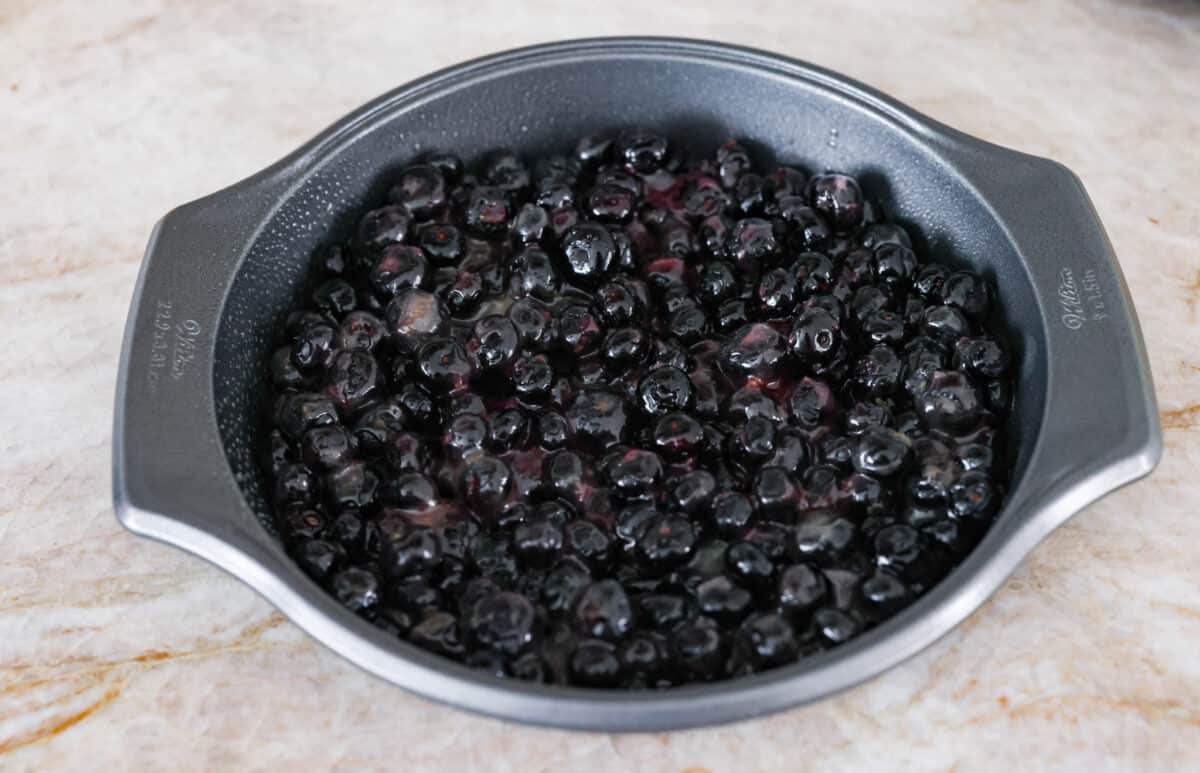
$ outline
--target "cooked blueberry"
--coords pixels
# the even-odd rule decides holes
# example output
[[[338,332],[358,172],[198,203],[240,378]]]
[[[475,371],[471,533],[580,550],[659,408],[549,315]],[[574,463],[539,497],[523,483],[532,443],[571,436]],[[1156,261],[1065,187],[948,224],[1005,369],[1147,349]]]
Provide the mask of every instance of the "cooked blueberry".
[[[433,223],[422,228],[419,232],[417,239],[417,243],[425,255],[429,256],[433,262],[443,265],[455,262],[462,256],[464,245],[464,239],[459,229],[453,225],[441,223]]]
[[[678,478],[671,489],[670,500],[672,506],[688,514],[697,514],[707,509],[710,505],[717,486],[716,478],[706,470],[697,470],[684,474]]]
[[[410,214],[401,206],[387,206],[367,213],[360,222],[358,230],[358,239],[364,246],[378,248],[405,241],[410,226]]]
[[[739,267],[750,268],[773,256],[779,248],[772,223],[764,219],[750,218],[737,222],[727,237],[726,251]]]
[[[357,567],[351,567],[334,575],[331,582],[332,591],[341,603],[350,610],[356,612],[362,612],[372,609],[379,601],[380,593],[379,578],[370,571]]]
[[[908,438],[895,430],[880,426],[867,427],[859,436],[857,447],[853,453],[852,462],[858,472],[878,477],[886,477],[897,473],[904,467],[910,457],[911,444]]]
[[[752,616],[743,623],[738,632],[737,644],[743,657],[756,669],[766,669],[794,661],[800,652],[793,627],[779,615],[767,613]]]
[[[425,336],[436,335],[445,331],[448,321],[446,312],[438,298],[430,292],[409,288],[400,291],[386,308],[387,323],[394,342],[402,351],[414,351]]]
[[[785,365],[788,352],[785,338],[772,327],[764,323],[754,323],[740,328],[734,332],[722,350],[722,365],[732,376],[768,378],[779,375]]]
[[[858,530],[852,522],[829,511],[815,510],[801,514],[794,529],[794,539],[792,550],[794,559],[800,561],[810,561],[823,566],[828,566],[839,559],[852,549],[860,536]]]
[[[649,525],[638,542],[635,553],[648,570],[661,573],[684,563],[690,558],[695,547],[697,536],[694,526],[687,518],[679,515],[661,516]]]
[[[851,230],[861,222],[863,217],[863,195],[855,178],[840,174],[825,174],[813,177],[807,187],[806,196],[814,209],[822,215],[833,227],[835,231],[843,232]]]
[[[479,186],[472,191],[464,216],[465,222],[469,230],[482,236],[502,234],[509,226],[511,211],[509,200],[503,190],[495,187]]]
[[[818,308],[811,308],[804,311],[794,322],[788,341],[791,350],[802,362],[808,360],[826,361],[836,353],[840,342],[840,326],[838,320],[826,310]]]
[[[915,401],[915,406],[920,417],[929,427],[953,432],[972,428],[977,422],[982,409],[978,392],[968,378],[960,372],[938,370],[933,373],[927,388]]]
[[[482,170],[482,176],[490,184],[495,186],[504,191],[515,192],[530,186],[530,172],[517,154],[510,150],[505,149],[492,152],[485,160]]]
[[[637,498],[649,493],[661,483],[663,472],[662,462],[658,456],[651,452],[638,449],[632,449],[616,456],[609,461],[606,472],[610,484],[618,495],[630,498]]]
[[[760,319],[785,319],[791,315],[796,305],[800,292],[795,274],[786,268],[775,268],[763,274],[757,289],[756,297]]]
[[[573,436],[590,443],[594,447],[602,449],[610,447],[623,441],[627,434],[627,411],[625,402],[618,394],[602,389],[581,390],[573,400],[566,414],[568,425]]]
[[[794,620],[809,614],[819,605],[825,602],[829,596],[829,587],[825,575],[808,564],[801,563],[789,566],[780,573],[777,585],[778,602],[781,610]]]
[[[459,486],[464,502],[481,514],[486,514],[496,511],[508,493],[511,483],[511,472],[502,460],[484,453],[467,456],[460,478]]]
[[[615,645],[608,642],[596,639],[584,639],[577,644],[569,659],[569,672],[573,681],[581,685],[591,687],[615,687],[620,680],[622,669]]]
[[[905,606],[911,598],[911,594],[907,586],[897,577],[887,571],[878,570],[862,582],[861,591],[869,616],[876,620],[882,619],[894,614]]]
[[[675,367],[658,367],[642,377],[638,385],[638,404],[642,411],[651,416],[661,416],[673,412],[687,409],[692,401],[692,386],[685,372]]]
[[[720,493],[715,496],[710,508],[710,517],[714,526],[719,534],[726,536],[738,535],[749,523],[753,515],[753,505],[747,496],[738,492],[725,491]]]
[[[943,303],[956,307],[972,318],[980,319],[987,316],[991,303],[991,289],[987,281],[974,272],[960,271],[949,275],[942,284],[940,296]]]
[[[332,470],[349,461],[354,450],[352,437],[342,426],[332,425],[313,427],[305,433],[301,441],[301,455],[306,465],[311,469],[321,471]]]
[[[337,333],[335,328],[325,323],[318,323],[307,326],[292,339],[291,355],[293,363],[304,372],[327,367],[337,353],[335,347]]]
[[[577,556],[591,568],[601,568],[606,565],[611,555],[611,542],[609,538],[600,528],[590,521],[584,520],[575,520],[566,524],[564,528],[564,543],[565,549]]]
[[[671,652],[681,666],[695,678],[705,680],[718,678],[723,673],[727,643],[719,625],[709,617],[697,616],[687,621],[674,629],[669,640]]]
[[[330,573],[343,565],[347,559],[346,551],[339,543],[316,539],[309,539],[299,544],[291,553],[294,559],[307,574],[315,580],[320,581],[324,580]]]
[[[392,202],[403,206],[418,220],[427,219],[437,212],[446,202],[447,197],[445,180],[440,169],[431,165],[415,165],[404,170],[389,193],[389,198]]]
[[[702,613],[725,625],[731,625],[740,621],[751,609],[753,597],[747,590],[738,585],[725,575],[719,575],[702,582],[696,589],[697,603]]]

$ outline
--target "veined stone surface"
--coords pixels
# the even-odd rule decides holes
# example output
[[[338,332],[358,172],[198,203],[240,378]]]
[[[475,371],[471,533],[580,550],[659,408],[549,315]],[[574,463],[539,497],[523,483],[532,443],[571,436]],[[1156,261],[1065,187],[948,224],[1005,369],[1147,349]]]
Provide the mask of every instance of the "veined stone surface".
[[[1111,770],[1200,769],[1200,372],[1200,5],[1179,1],[904,3],[745,2],[740,4],[468,2],[364,4],[4,0],[0,2],[0,614],[0,767],[7,770],[248,769],[566,771]],[[443,708],[371,678],[317,645],[241,584],[187,554],[133,537],[118,526],[110,507],[110,437],[116,365],[129,298],[149,231],[166,210],[256,172],[364,101],[422,74],[483,53],[554,39],[615,34],[660,34],[718,39],[774,50],[846,73],[970,134],[1065,163],[1082,177],[1116,246],[1149,346],[1165,432],[1166,456],[1152,477],[1085,510],[1040,546],[989,604],[927,651],[867,684],[809,707],[737,725],[657,735],[582,734],[522,727]]]

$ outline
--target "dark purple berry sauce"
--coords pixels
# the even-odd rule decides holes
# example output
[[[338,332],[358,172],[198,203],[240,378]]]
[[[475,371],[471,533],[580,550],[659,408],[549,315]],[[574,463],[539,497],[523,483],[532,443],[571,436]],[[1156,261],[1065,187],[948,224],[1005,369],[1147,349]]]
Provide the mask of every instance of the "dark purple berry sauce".
[[[570,154],[529,159],[498,149],[470,168],[451,153],[426,154],[397,176],[385,201],[363,215],[353,238],[322,253],[303,303],[284,320],[281,344],[267,364],[274,393],[263,449],[279,535],[299,566],[347,608],[413,644],[497,676],[547,683],[613,688],[659,688],[768,670],[840,644],[893,615],[938,582],[978,542],[999,507],[1005,473],[1004,429],[1012,393],[1007,343],[988,325],[996,298],[991,284],[978,274],[924,261],[903,226],[887,222],[850,175],[757,166],[743,145],[730,140],[706,158],[685,158],[657,131],[634,129],[582,138]]]

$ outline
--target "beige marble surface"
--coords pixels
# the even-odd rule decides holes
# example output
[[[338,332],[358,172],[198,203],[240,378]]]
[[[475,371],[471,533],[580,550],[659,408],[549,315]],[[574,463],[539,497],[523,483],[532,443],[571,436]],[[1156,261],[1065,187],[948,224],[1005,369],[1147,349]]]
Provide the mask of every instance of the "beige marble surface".
[[[0,0],[0,769],[13,770],[358,768],[539,771],[976,770],[1200,770],[1200,280],[1200,4],[1118,1],[877,4],[858,0],[830,4],[746,2],[711,5],[616,0],[580,4],[493,2],[322,4],[149,3]],[[1119,252],[1149,345],[1165,427],[1166,457],[1153,477],[1086,510],[1044,543],[991,602],[933,648],[872,682],[826,702],[766,719],[708,730],[645,736],[586,735],[517,727],[433,705],[364,675],[309,640],[243,586],[195,559],[123,533],[110,511],[110,417],[120,333],[141,253],[153,222],[168,209],[256,171],[360,103],[417,75],[485,52],[556,38],[626,32],[712,37],[776,50],[844,71],[972,134],[1063,161],[1082,176]]]

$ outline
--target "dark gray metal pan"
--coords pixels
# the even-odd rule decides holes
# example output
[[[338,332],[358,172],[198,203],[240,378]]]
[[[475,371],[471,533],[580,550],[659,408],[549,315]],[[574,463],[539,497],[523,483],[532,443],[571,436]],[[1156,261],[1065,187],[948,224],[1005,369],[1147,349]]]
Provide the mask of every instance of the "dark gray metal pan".
[[[242,579],[318,640],[366,670],[424,696],[475,711],[533,723],[599,730],[661,730],[741,719],[808,702],[868,679],[928,646],[976,609],[1048,533],[1088,503],[1150,472],[1162,451],[1152,382],[1135,314],[1111,245],[1079,180],[1061,165],[975,140],[826,70],[762,52],[709,43],[658,39],[606,39],[544,45],[476,60],[413,82],[352,113],[287,158],[240,183],[168,213],[151,237],[129,316],[120,366],[114,433],[114,503],[120,521],[132,531],[191,551]],[[1012,434],[1015,466],[1004,509],[983,542],[943,582],[896,617],[842,647],[768,673],[710,685],[651,693],[544,687],[496,680],[407,645],[344,610],[295,566],[262,523],[265,508],[252,449],[265,362],[277,321],[299,292],[313,250],[332,233],[348,234],[349,215],[382,191],[387,172],[424,149],[447,149],[469,156],[490,147],[513,143],[522,151],[561,147],[578,135],[631,122],[663,127],[679,142],[707,151],[729,135],[747,139],[811,170],[835,169],[859,175],[871,196],[923,238],[918,247],[941,259],[973,266],[995,280],[1019,366]]]

